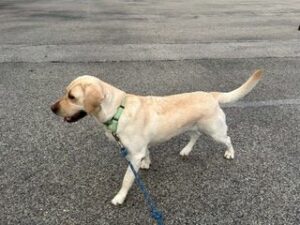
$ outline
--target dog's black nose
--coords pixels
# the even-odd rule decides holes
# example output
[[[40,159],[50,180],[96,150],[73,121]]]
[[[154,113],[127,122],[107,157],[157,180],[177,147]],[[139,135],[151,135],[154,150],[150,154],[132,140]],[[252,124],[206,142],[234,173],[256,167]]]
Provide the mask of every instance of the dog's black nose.
[[[51,109],[53,113],[57,114],[57,113],[59,109],[59,102],[54,103],[52,106],[51,104]]]

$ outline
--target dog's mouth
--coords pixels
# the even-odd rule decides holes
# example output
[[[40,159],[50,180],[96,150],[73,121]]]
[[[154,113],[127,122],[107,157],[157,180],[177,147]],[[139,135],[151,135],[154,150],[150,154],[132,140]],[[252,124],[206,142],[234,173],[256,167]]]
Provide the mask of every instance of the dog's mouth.
[[[71,116],[64,117],[64,121],[68,122],[70,123],[75,122],[81,119],[87,115],[87,113],[85,111],[81,110],[79,111],[73,115]]]

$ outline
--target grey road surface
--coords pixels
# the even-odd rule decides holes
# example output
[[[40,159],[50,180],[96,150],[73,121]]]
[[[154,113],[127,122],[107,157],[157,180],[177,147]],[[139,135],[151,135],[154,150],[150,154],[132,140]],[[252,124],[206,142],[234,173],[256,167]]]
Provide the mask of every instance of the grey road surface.
[[[225,106],[230,137],[236,150],[236,159],[230,161],[223,159],[224,147],[203,134],[188,159],[182,159],[179,155],[180,149],[188,142],[188,137],[183,135],[151,148],[152,164],[149,171],[141,171],[141,175],[165,217],[165,224],[195,224],[296,225],[300,224],[300,62],[300,33],[298,29],[300,21],[300,2],[295,0],[279,1],[222,0],[218,1],[195,0],[183,1],[150,1],[44,0],[12,0],[0,2],[0,225],[40,225],[153,224],[142,196],[136,186],[132,188],[125,203],[119,207],[111,206],[110,201],[118,190],[127,165],[119,155],[117,146],[106,139],[103,132],[93,119],[86,118],[74,124],[67,124],[52,114],[49,107],[63,92],[64,87],[74,78],[82,74],[94,75],[130,93],[145,95],[163,95],[202,90],[206,91],[215,90],[229,91],[240,85],[257,67],[264,71],[264,79],[249,95],[239,102]]]

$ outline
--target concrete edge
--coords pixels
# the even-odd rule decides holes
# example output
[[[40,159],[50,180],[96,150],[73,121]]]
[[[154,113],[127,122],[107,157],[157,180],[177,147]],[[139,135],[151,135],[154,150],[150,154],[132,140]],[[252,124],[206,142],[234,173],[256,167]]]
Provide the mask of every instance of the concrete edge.
[[[139,61],[172,60],[199,59],[237,58],[243,58],[296,57],[300,57],[300,44],[298,40],[292,40],[288,41],[267,41],[245,42],[223,43],[209,43],[187,44],[145,44],[107,45],[40,45],[36,46],[20,45],[0,45],[0,63],[13,62],[96,62],[119,61]]]

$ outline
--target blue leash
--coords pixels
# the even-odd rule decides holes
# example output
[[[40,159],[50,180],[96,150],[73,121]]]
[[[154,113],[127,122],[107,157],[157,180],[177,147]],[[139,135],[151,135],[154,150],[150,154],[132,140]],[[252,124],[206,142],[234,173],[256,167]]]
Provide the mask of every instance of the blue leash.
[[[146,188],[145,185],[142,180],[138,173],[134,168],[131,162],[125,157],[128,155],[128,151],[121,142],[119,138],[116,134],[113,134],[113,135],[120,147],[120,152],[121,156],[127,160],[128,164],[133,172],[135,177],[135,181],[138,186],[142,192],[146,201],[147,204],[150,210],[151,217],[157,222],[157,225],[163,225],[163,216],[161,212],[156,208],[156,204],[155,203],[151,197],[150,194]]]

